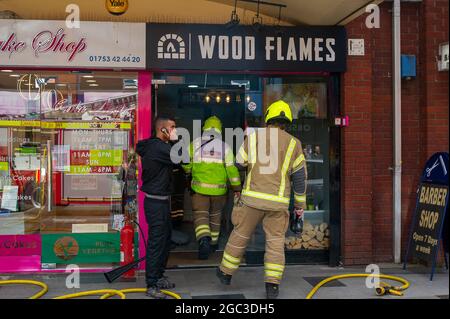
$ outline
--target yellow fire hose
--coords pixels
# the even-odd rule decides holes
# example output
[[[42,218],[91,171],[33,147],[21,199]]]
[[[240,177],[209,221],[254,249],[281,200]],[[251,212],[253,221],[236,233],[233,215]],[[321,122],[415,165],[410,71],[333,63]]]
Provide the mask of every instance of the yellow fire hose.
[[[8,285],[23,284],[40,286],[42,288],[41,291],[34,295],[28,298],[31,299],[37,299],[41,297],[47,293],[48,291],[48,286],[44,283],[39,281],[29,280],[7,280],[3,281],[0,281],[0,285]]]
[[[117,295],[122,299],[126,299],[126,297],[124,293],[118,290],[112,289],[103,289],[101,290],[95,290],[87,291],[76,293],[60,296],[53,298],[54,299],[70,299],[87,296],[96,295],[102,295],[107,294],[111,296],[116,295]]]
[[[124,293],[122,294],[135,293],[144,293],[148,290],[144,288],[129,288],[131,289],[126,289],[120,290],[118,291]],[[173,292],[166,290],[160,290],[162,293],[175,299],[182,299],[181,296]],[[99,299],[107,299],[114,295],[112,294],[105,294]]]
[[[327,283],[338,279],[367,277],[382,278],[402,283],[402,286],[392,286],[382,281],[379,286],[375,288],[376,295],[381,296],[386,294],[390,294],[398,296],[403,296],[402,291],[406,290],[410,285],[408,281],[400,277],[388,275],[365,274],[361,273],[362,274],[348,274],[333,276],[324,279],[311,290],[306,297],[306,299],[311,299],[320,288]],[[55,297],[54,299],[69,299],[94,295],[101,295],[100,299],[108,299],[115,295],[119,296],[122,299],[126,299],[126,293],[146,293],[146,288],[131,288],[122,290],[110,289],[92,290]],[[48,286],[42,282],[31,280],[8,280],[4,281],[0,281],[0,285],[19,284],[37,285],[43,289],[39,292],[28,299],[37,299],[48,293]],[[181,296],[173,292],[166,290],[161,290],[161,292],[175,299],[181,299]]]
[[[346,274],[342,275],[332,276],[323,280],[312,289],[307,296],[306,299],[311,299],[316,292],[325,284],[334,280],[349,278],[364,277],[372,277],[388,279],[394,281],[401,282],[404,286],[392,287],[387,284],[382,282],[382,286],[376,287],[376,294],[379,296],[383,295],[387,293],[399,296],[403,295],[402,291],[406,290],[410,285],[408,281],[400,277],[380,274],[381,275],[371,274]]]

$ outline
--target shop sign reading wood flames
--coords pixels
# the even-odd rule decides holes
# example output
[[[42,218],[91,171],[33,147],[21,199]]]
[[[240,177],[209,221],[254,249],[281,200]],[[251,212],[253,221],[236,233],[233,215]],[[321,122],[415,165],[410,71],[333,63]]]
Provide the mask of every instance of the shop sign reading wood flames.
[[[344,72],[346,68],[346,32],[344,27],[276,27],[265,26],[260,30],[256,30],[250,26],[238,26],[230,30],[223,25],[191,24],[151,24],[147,25],[147,69],[216,70],[281,71],[294,72]]]

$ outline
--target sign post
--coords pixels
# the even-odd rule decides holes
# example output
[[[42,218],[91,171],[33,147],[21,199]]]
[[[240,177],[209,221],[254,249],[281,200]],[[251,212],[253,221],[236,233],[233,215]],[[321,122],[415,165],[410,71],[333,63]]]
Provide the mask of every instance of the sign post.
[[[416,207],[411,228],[409,241],[405,256],[403,269],[405,270],[408,259],[411,255],[419,260],[432,264],[430,280],[433,280],[439,248],[441,247],[441,241],[444,240],[446,246],[448,238],[443,238],[443,231],[447,221],[446,213],[448,208],[449,190],[449,180],[448,176],[449,164],[449,153],[436,153],[427,161],[421,177],[417,195]],[[445,256],[446,267],[448,268],[447,256]]]

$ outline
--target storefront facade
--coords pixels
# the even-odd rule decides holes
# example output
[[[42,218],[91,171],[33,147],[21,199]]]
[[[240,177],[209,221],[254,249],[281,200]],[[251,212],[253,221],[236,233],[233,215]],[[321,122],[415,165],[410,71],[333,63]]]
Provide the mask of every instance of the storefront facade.
[[[290,132],[300,138],[305,135],[304,147],[310,163],[312,191],[309,195],[307,218],[307,231],[321,233],[320,238],[304,247],[291,236],[287,237],[288,262],[328,262],[331,235],[329,222],[336,211],[330,212],[331,201],[340,201],[338,192],[330,192],[330,169],[329,153],[339,155],[338,146],[330,143],[329,124],[333,115],[338,113],[338,72],[345,71],[345,31],[342,27],[318,28],[284,28],[283,41],[277,40],[275,28],[263,34],[248,27],[240,27],[225,36],[222,26],[146,24],[146,33],[142,33],[142,24],[89,23],[98,28],[108,28],[118,47],[99,44],[88,30],[81,36],[64,26],[64,22],[44,22],[4,20],[2,27],[9,36],[4,43],[10,55],[3,71],[17,86],[10,85],[10,97],[4,97],[6,104],[18,104],[15,109],[5,110],[2,123],[4,139],[2,229],[4,271],[21,271],[58,270],[69,264],[78,264],[87,269],[107,268],[120,261],[119,245],[121,182],[118,176],[122,165],[130,163],[135,141],[151,135],[151,120],[159,111],[175,116],[179,126],[191,127],[193,119],[203,121],[207,116],[215,114],[222,118],[224,126],[232,129],[262,126],[265,107],[271,100],[283,98],[295,106],[295,120]],[[258,229],[248,255],[248,264],[262,263],[263,243],[262,230]],[[173,266],[195,265],[188,256],[196,249],[189,246],[175,249],[174,256],[184,256]],[[189,197],[182,189],[184,220],[180,230],[191,233],[189,215]],[[133,204],[146,233],[141,199],[137,193]],[[232,207],[227,205],[223,238],[225,243],[231,226],[230,217]],[[144,244],[136,238],[141,257],[144,253]],[[147,51],[143,53],[142,46],[132,44],[146,42]],[[50,55],[67,55],[61,60]],[[292,68],[305,70],[292,72]],[[154,83],[150,92],[151,78]]]
[[[139,134],[136,118],[139,103],[149,105],[148,94],[139,95],[138,81],[144,87],[150,88],[150,79],[145,70],[145,24],[84,22],[81,29],[69,28],[64,21],[0,20],[0,27],[2,38],[2,86],[0,131],[1,141],[1,186],[2,190],[0,238],[0,272],[58,270],[69,264],[78,264],[84,268],[110,267],[120,260],[120,237],[118,232],[122,219],[122,182],[119,176],[124,165],[136,165],[134,146]],[[137,215],[137,201],[128,202],[127,210]]]
[[[193,119],[202,121],[210,115],[219,115],[227,128],[261,127],[265,107],[276,99],[283,98],[294,108],[294,122],[288,131],[301,140],[311,174],[308,188],[305,237],[298,241],[290,232],[286,236],[287,263],[362,264],[393,261],[392,144],[392,24],[391,3],[380,4],[381,27],[376,30],[367,28],[364,14],[342,27],[265,27],[261,32],[245,25],[230,30],[221,25],[157,24],[86,22],[97,32],[79,34],[66,28],[62,22],[14,20],[1,20],[1,69],[2,83],[0,105],[0,172],[3,191],[0,230],[0,273],[20,271],[63,271],[66,264],[77,264],[87,271],[100,271],[113,267],[120,261],[118,228],[121,221],[119,215],[120,181],[117,177],[121,166],[132,158],[134,142],[152,135],[151,120],[158,114],[174,115],[179,126],[192,131]],[[436,151],[448,151],[448,71],[438,71],[434,58],[439,44],[448,41],[448,20],[444,17],[448,2],[424,1],[402,4],[401,54],[416,56],[417,76],[402,79],[402,254],[406,245],[417,183],[425,160]],[[176,229],[189,235],[190,243],[173,249],[170,267],[209,266],[218,262],[219,251],[206,265],[195,261],[196,244],[192,237],[193,231],[189,197],[185,187],[176,189],[177,207],[173,213]],[[251,241],[245,262],[250,265],[262,264],[263,230],[258,229]],[[145,235],[146,231],[141,194],[137,193],[126,209],[136,213]],[[229,216],[232,208],[231,199],[225,210],[221,242],[226,241],[230,229]],[[364,50],[357,55],[349,55],[348,39],[363,40]],[[49,36],[48,29],[56,35],[60,26],[66,36],[39,46],[39,37]],[[145,246],[136,233],[136,239],[141,257],[145,255]],[[439,32],[432,31],[436,22],[446,21]],[[346,126],[342,126],[342,118],[350,119]]]

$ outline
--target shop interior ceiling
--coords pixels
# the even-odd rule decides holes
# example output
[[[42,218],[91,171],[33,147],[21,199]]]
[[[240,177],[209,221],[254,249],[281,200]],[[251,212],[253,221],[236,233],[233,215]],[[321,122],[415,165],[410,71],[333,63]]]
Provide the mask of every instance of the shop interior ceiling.
[[[229,19],[234,6],[234,0],[167,0],[161,1],[151,0],[128,0],[129,6],[127,12],[119,16],[112,15],[105,9],[105,0],[38,0],[0,0],[0,18],[43,19],[64,20],[67,15],[65,10],[66,6],[73,3],[80,6],[80,20],[91,21],[149,22],[162,23],[226,23]],[[262,0],[262,1],[285,5],[281,12],[281,25],[344,25],[364,12],[365,6],[371,3],[380,4],[383,0],[274,0]],[[251,24],[256,11],[257,5],[246,1],[237,1],[238,8],[237,12],[242,24]],[[272,25],[277,24],[279,12],[278,7],[261,4],[260,9],[263,24]]]

